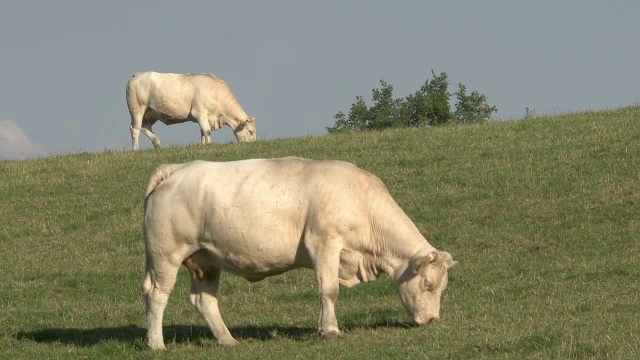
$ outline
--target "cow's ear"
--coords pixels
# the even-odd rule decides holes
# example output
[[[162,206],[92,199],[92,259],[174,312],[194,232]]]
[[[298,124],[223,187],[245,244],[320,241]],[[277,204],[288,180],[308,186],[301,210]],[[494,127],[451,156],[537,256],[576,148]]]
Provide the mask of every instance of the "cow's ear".
[[[447,268],[450,269],[454,268],[455,267],[459,264],[459,262],[454,260],[452,260],[447,264]]]
[[[449,257],[447,260],[446,265],[447,269],[451,269],[455,267],[459,264],[459,262],[452,259],[452,257]]]
[[[433,262],[437,261],[438,257],[438,253],[436,252],[432,252],[428,254],[423,256],[419,256],[419,257],[413,260],[413,264],[412,265],[414,274],[418,274],[422,268],[432,262]]]
[[[458,265],[458,261],[453,260],[452,256],[450,253],[446,252],[442,252],[443,255],[441,260],[444,265],[447,269],[451,269],[457,266]]]
[[[247,119],[247,123],[255,123],[255,119],[254,117],[250,117]]]

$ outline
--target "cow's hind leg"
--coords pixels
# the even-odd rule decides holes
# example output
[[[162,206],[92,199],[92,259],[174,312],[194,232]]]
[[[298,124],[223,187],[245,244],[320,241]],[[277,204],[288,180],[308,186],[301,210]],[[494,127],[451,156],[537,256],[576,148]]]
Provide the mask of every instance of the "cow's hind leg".
[[[139,136],[143,120],[143,113],[135,111],[130,112],[131,118],[131,122],[130,129],[132,141],[132,147],[134,151],[139,149]]]
[[[142,127],[141,129],[144,134],[150,139],[153,144],[155,149],[159,149],[160,147],[160,140],[158,136],[153,133],[152,128],[153,124],[157,121],[146,114],[145,116],[142,123]]]
[[[143,282],[143,290],[145,299],[147,320],[148,329],[146,341],[149,346],[154,349],[164,349],[162,326],[163,314],[170,294],[175,284],[180,264],[175,265],[166,260],[161,262],[153,262],[149,261],[149,255],[147,255],[147,269],[145,278]]]
[[[152,118],[147,114],[149,113],[144,113],[140,110],[136,109],[131,112],[131,122],[130,129],[131,133],[132,143],[133,150],[139,150],[139,135],[141,131],[151,140],[153,144],[156,149],[160,147],[160,141],[158,137],[154,134],[152,130],[152,126],[157,120]]]
[[[221,316],[218,304],[217,294],[221,273],[220,269],[210,266],[200,266],[193,258],[189,258],[183,263],[189,270],[192,276],[192,282],[190,294],[190,301],[197,309],[204,319],[216,339],[218,344],[225,345],[234,345],[238,343],[233,337],[226,326]]]

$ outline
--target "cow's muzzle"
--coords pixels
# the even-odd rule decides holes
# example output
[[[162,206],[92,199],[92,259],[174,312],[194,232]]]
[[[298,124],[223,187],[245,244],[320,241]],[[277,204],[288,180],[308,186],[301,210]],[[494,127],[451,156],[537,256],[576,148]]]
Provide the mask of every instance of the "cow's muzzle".
[[[423,320],[424,319],[414,319],[415,324],[419,326],[425,325],[428,324],[436,324],[441,322],[441,319],[438,317],[430,317]]]

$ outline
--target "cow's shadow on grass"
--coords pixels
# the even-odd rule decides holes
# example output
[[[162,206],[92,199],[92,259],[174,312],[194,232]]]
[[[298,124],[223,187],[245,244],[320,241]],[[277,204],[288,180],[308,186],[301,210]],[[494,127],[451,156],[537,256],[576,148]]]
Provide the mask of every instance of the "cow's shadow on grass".
[[[87,329],[67,328],[48,328],[39,330],[18,332],[13,335],[16,340],[28,340],[40,343],[56,343],[79,347],[90,347],[101,343],[114,341],[141,347],[145,347],[144,343],[146,329],[136,325],[128,325],[124,326]],[[281,338],[297,341],[302,341],[315,338],[321,339],[316,329],[303,327],[264,326],[264,327],[247,326],[230,328],[232,334],[238,341],[249,340],[266,341]],[[210,330],[204,326],[175,325],[163,327],[165,344],[178,343],[201,343],[205,341],[214,341]],[[371,324],[365,328],[387,327],[385,328],[399,327],[406,328],[408,324],[383,322],[385,323]],[[347,325],[342,329],[348,332],[364,328],[361,326]]]
[[[67,328],[48,328],[40,330],[19,332],[13,335],[18,340],[29,340],[40,343],[58,343],[80,347],[89,347],[104,342],[114,341],[134,345],[144,344],[146,329],[136,325],[128,325],[126,326],[85,329]],[[248,327],[231,328],[230,331],[235,338],[240,341],[251,339],[258,340],[267,340],[277,337],[283,337],[296,340],[306,338],[316,333],[315,329],[309,328],[280,327],[276,326],[270,327]],[[166,344],[177,343],[186,343],[190,342],[197,343],[204,341],[212,341],[213,337],[209,329],[205,326],[174,325],[163,327],[163,333]]]

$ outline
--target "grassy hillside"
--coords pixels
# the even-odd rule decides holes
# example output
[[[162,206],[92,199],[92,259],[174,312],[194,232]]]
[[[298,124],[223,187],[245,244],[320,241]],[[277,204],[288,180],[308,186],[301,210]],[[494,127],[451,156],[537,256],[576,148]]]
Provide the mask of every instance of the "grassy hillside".
[[[640,106],[521,121],[415,130],[401,130],[232,144],[142,151],[68,155],[33,160],[0,162],[0,338],[0,358],[207,358],[452,358],[640,358]],[[188,302],[189,275],[182,269],[165,314],[165,340],[169,349],[161,355],[146,349],[144,311],[140,288],[144,257],[141,227],[143,193],[150,173],[160,164],[200,159],[221,161],[293,155],[317,159],[343,159],[378,175],[434,247],[451,252],[461,264],[452,274],[442,304],[442,324],[417,328],[407,328],[408,318],[387,278],[341,291],[336,312],[345,338],[327,342],[316,335],[315,325],[319,308],[311,271],[299,270],[253,284],[231,275],[223,276],[221,310],[230,330],[242,343],[230,349],[217,346],[196,311]]]

